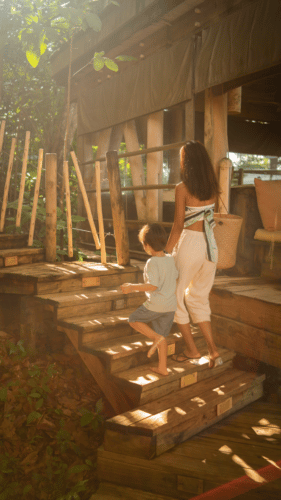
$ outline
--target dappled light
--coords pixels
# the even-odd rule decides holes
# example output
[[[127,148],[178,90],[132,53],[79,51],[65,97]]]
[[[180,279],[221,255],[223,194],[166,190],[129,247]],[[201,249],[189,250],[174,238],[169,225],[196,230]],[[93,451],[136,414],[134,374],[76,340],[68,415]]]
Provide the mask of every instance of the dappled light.
[[[206,402],[202,399],[199,397],[194,397],[196,398],[192,398],[191,401],[197,403],[199,407],[200,407],[206,404]]]
[[[182,415],[186,415],[186,412],[182,409],[178,407],[175,407],[174,409],[178,414]]]
[[[276,462],[268,458],[269,457],[262,456],[262,458],[275,467],[281,470],[281,469],[276,463]]]
[[[216,388],[213,389],[214,392],[217,392],[218,395],[224,395],[225,393],[226,392],[221,389],[225,388],[225,385],[221,385],[220,387]]]
[[[131,349],[133,348],[127,345],[123,345],[121,346],[124,350],[129,351],[133,350]]]
[[[243,460],[243,459],[236,455],[234,455],[233,454],[232,459],[236,464],[241,466],[244,470],[246,475],[252,479],[254,481],[260,483],[265,483],[266,481],[262,476],[261,477],[257,471],[256,471]]]
[[[220,448],[219,449],[219,450],[221,453],[226,454],[228,455],[232,453],[232,449],[227,446],[228,445],[224,445]]]
[[[281,430],[279,426],[270,424],[264,427],[252,427],[252,428],[257,435],[262,436],[270,437],[274,435],[275,434],[279,435],[281,434]]]

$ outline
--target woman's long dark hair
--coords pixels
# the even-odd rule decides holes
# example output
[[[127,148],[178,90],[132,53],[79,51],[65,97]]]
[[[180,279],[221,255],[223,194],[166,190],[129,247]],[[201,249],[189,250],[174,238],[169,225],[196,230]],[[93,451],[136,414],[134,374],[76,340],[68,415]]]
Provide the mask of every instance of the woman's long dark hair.
[[[219,186],[214,169],[208,154],[203,144],[198,141],[191,141],[181,148],[180,154],[181,168],[182,166],[181,175],[181,179],[186,186],[190,194],[194,196],[201,201],[208,200],[220,194]]]

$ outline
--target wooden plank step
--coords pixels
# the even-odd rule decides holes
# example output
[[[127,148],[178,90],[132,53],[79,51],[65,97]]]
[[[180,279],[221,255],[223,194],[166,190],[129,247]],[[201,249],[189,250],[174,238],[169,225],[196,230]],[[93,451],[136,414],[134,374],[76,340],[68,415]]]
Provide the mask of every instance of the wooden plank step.
[[[280,335],[281,313],[281,285],[277,283],[269,283],[260,278],[216,278],[215,283],[210,295],[210,301],[211,309],[213,314],[229,318],[243,323],[247,325],[273,332]]]
[[[56,319],[60,320],[72,318],[73,317],[84,316],[92,314],[135,307],[136,308],[145,301],[145,294],[140,292],[134,292],[124,295],[122,292],[120,287],[116,288],[101,287],[97,288],[91,288],[80,291],[69,292],[58,294],[52,294],[38,295],[36,298],[39,302],[43,304],[46,309],[55,311]]]
[[[0,249],[0,268],[4,267],[8,267],[29,264],[43,261],[45,257],[45,250],[42,248],[13,248],[9,249]]]
[[[27,246],[28,238],[28,234],[6,234],[0,233],[0,249],[5,249],[20,248],[25,247]]]
[[[262,394],[262,381],[266,378],[262,375],[260,376],[231,368],[211,378],[202,381],[132,410],[107,420],[106,427],[104,445],[105,450],[136,456],[149,459],[161,454],[216,422],[218,417],[233,411],[233,406],[244,398],[250,398],[252,389],[256,386],[260,387],[259,398]]]
[[[110,332],[110,322],[105,331],[105,335],[109,336],[108,340],[100,342],[96,340],[101,336],[98,330],[95,339],[90,341],[81,343],[80,350],[86,352],[91,353],[102,358],[105,362],[108,373],[114,373],[124,371],[138,365],[148,363],[147,352],[152,345],[152,341],[143,335],[138,333],[134,333],[133,329],[129,330],[133,333],[129,335],[113,338],[111,337],[116,334],[116,322],[112,321],[111,326],[113,325],[112,334]],[[183,348],[184,342],[180,334],[172,331],[167,338],[168,346],[168,354],[179,353]],[[119,324],[124,330],[130,327],[127,322],[127,318],[122,310],[122,316]]]
[[[239,478],[247,474],[258,488],[254,489],[252,498],[266,499],[271,498],[276,499],[280,497],[280,480],[267,483],[259,482],[258,470],[270,464],[274,467],[279,467],[274,462],[280,460],[281,433],[260,435],[252,429],[259,426],[270,430],[270,424],[274,422],[277,432],[281,427],[281,404],[257,401],[244,408],[250,402],[249,395],[246,401],[241,399],[238,405],[233,406],[233,413],[227,418],[172,449],[150,461],[140,458],[107,451],[102,446],[98,450],[98,473],[100,481],[109,481],[108,473],[110,469],[110,481],[118,485],[142,489],[153,493],[174,496],[179,499],[187,499],[226,483]],[[260,488],[264,484],[270,488],[270,496],[265,490],[264,495],[259,495]],[[260,391],[260,385],[252,389],[252,400],[258,399],[256,390]],[[244,425],[237,429],[237,421]],[[239,441],[235,439],[238,435]]]
[[[7,269],[0,269],[0,292],[39,295],[51,293],[58,293],[76,290],[84,290],[92,287],[114,287],[126,282],[142,282],[142,273],[138,267],[134,266],[120,266],[117,264],[104,264],[88,262],[49,263],[45,262],[36,264],[28,265]]]
[[[152,493],[142,490],[126,487],[110,484],[112,483],[101,483],[97,492],[93,495],[92,495],[91,499],[96,500],[176,500],[176,497],[174,497]]]
[[[147,364],[135,367],[125,371],[119,372],[113,376],[118,380],[118,385],[125,389],[129,386],[131,390],[135,390],[137,405],[144,404],[179,390],[187,386],[198,383],[203,380],[223,372],[227,369],[232,367],[232,361],[235,356],[235,352],[220,348],[218,350],[220,355],[223,360],[223,365],[217,367],[211,370],[209,368],[209,360],[207,356],[207,349],[206,344],[203,338],[198,337],[195,342],[198,350],[201,352],[202,356],[199,361],[200,365],[195,365],[187,361],[179,363],[168,357],[167,366],[169,374],[166,376],[162,376],[154,372],[151,368],[158,365],[157,353],[152,357],[156,360]]]

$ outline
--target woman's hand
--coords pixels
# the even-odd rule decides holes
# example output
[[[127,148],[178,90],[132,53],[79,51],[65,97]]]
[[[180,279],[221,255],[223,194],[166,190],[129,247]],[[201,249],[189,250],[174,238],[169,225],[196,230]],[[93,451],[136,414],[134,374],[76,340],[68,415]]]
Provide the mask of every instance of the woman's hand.
[[[132,292],[132,288],[133,288],[131,283],[124,283],[121,285],[121,289],[123,294],[127,294]]]
[[[168,241],[165,250],[168,253],[172,253],[172,251],[179,239],[184,226],[185,210],[186,203],[185,202],[185,186],[181,183],[176,186],[175,191],[175,210],[174,221]]]

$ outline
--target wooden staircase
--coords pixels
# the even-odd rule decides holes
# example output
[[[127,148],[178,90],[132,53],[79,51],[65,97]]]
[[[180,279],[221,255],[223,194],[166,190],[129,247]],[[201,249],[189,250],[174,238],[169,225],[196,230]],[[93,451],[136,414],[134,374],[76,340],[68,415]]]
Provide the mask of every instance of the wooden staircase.
[[[104,266],[85,263],[75,263],[60,265],[45,265],[44,269],[38,265],[26,267],[25,275],[29,289],[25,288],[24,268],[21,277],[15,272],[2,271],[0,286],[9,287],[9,278],[13,288],[17,287],[19,293],[30,293],[39,310],[43,310],[51,316],[54,328],[66,334],[101,388],[113,409],[113,417],[106,421],[104,443],[101,454],[103,465],[100,470],[100,480],[108,482],[108,472],[104,466],[108,458],[111,468],[113,463],[118,464],[118,460],[111,462],[111,456],[148,461],[162,454],[208,427],[249,404],[262,396],[264,376],[259,376],[233,368],[234,351],[219,347],[219,353],[223,360],[223,365],[209,370],[205,340],[197,329],[193,329],[194,340],[202,356],[197,366],[188,362],[178,363],[172,360],[171,355],[182,351],[185,345],[175,324],[168,338],[168,377],[158,375],[150,369],[158,364],[157,353],[149,360],[146,355],[153,342],[132,329],[127,321],[131,312],[144,302],[144,293],[122,294],[120,286],[123,282],[142,282],[142,272],[134,266],[122,267],[115,265]],[[117,482],[118,473],[112,470],[111,482]],[[120,483],[130,489],[132,482],[126,480]]]

